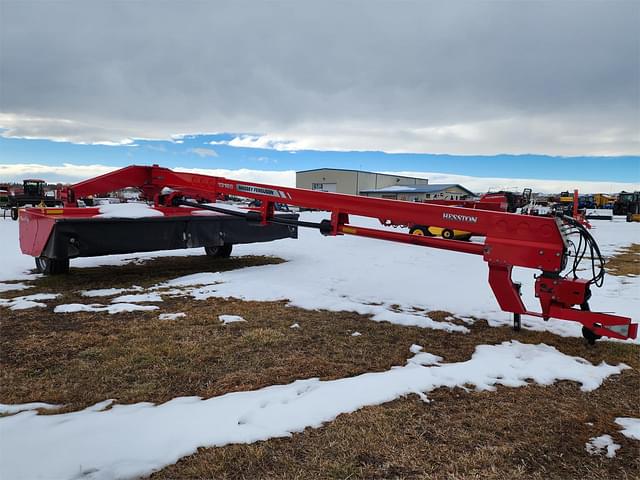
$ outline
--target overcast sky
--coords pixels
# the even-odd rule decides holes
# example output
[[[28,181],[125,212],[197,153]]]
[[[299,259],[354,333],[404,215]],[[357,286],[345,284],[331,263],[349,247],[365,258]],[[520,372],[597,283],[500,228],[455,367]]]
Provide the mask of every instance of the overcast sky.
[[[540,1],[458,2],[400,1],[322,2],[290,1],[216,2],[114,1],[110,2],[0,1],[0,127],[7,129],[1,135],[85,142],[125,142],[133,138],[169,138],[173,134],[225,132],[243,134],[266,148],[356,150],[473,154],[538,153],[565,155],[639,155],[640,149],[640,1]]]

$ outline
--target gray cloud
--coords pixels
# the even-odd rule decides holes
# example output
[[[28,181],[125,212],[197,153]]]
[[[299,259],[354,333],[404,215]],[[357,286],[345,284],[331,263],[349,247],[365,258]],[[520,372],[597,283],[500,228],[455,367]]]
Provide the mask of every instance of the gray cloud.
[[[5,135],[42,137],[76,141],[119,141],[134,137],[161,138],[184,132],[256,132],[300,147],[465,153],[529,152],[571,154],[640,153],[640,3],[635,1],[401,2],[380,1],[364,2],[44,2],[3,0],[0,4],[0,112],[0,124],[9,130]]]

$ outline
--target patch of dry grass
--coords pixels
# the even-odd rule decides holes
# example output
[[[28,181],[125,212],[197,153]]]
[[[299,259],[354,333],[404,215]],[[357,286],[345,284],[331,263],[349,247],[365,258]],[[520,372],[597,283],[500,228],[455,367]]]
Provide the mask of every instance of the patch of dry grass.
[[[352,414],[342,415],[321,429],[308,429],[289,438],[271,440],[248,445],[235,445],[219,448],[204,449],[153,475],[153,479],[198,478],[369,478],[413,478],[456,479],[460,478],[523,479],[589,479],[637,478],[640,467],[636,443],[614,432],[610,423],[601,419],[599,408],[617,408],[615,382],[608,382],[596,395],[584,394],[573,384],[565,383],[552,387],[531,386],[519,389],[499,388],[498,392],[465,392],[461,390],[440,389],[430,394],[431,403],[427,404],[412,396],[379,406],[364,408]],[[622,447],[614,459],[588,455],[583,447],[588,438],[609,432]]]
[[[640,244],[636,244],[634,243],[627,247],[623,247],[614,255],[607,260],[606,265],[607,273],[619,276],[636,276],[640,275]]]
[[[637,478],[640,474],[637,444],[619,435],[612,421],[617,416],[640,416],[640,361],[636,346],[605,341],[588,348],[582,339],[562,338],[546,333],[488,327],[483,321],[474,325],[468,335],[374,322],[365,316],[349,312],[311,311],[288,307],[284,302],[246,302],[234,299],[193,300],[187,297],[166,297],[159,311],[116,314],[94,313],[54,314],[51,308],[20,311],[0,310],[0,403],[20,403],[34,400],[66,404],[65,410],[77,410],[111,397],[124,404],[142,401],[163,402],[178,396],[198,395],[206,398],[234,391],[249,390],[311,377],[335,379],[405,364],[411,344],[416,343],[451,362],[468,360],[478,344],[493,344],[514,338],[527,343],[548,343],[567,354],[580,356],[594,363],[626,363],[633,367],[592,393],[581,392],[577,385],[566,381],[551,387],[501,388],[496,392],[468,393],[461,390],[439,389],[428,396],[435,401],[427,405],[413,396],[344,416],[320,429],[310,429],[286,439],[275,439],[250,445],[233,445],[201,451],[155,474],[157,478],[601,478]],[[70,276],[40,279],[30,293],[45,291],[65,292],[58,303],[96,300],[79,297],[78,290],[89,288],[147,286],[181,275],[279,262],[265,257],[239,257],[214,263],[207,257],[161,258],[142,265],[74,270]],[[583,447],[588,438],[609,432],[623,447],[614,460],[588,455]],[[224,325],[217,319],[220,314],[242,315],[248,322]],[[170,321],[159,321],[160,312],[185,312],[188,317]],[[441,321],[449,312],[424,312]],[[355,329],[363,334],[352,338]],[[295,322],[302,328],[288,328]]]

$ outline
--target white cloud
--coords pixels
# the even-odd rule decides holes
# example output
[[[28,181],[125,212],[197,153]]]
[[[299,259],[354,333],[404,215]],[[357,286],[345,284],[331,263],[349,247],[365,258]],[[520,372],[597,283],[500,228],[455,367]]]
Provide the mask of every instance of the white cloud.
[[[232,169],[213,169],[191,168],[176,167],[175,170],[183,172],[194,173],[230,178],[245,181],[283,186],[295,187],[295,170],[278,171],[241,169],[230,170]]]
[[[120,167],[109,166],[96,164],[90,165],[79,165],[67,163],[60,165],[50,165],[19,163],[17,164],[0,164],[0,177],[3,181],[14,182],[21,182],[23,178],[34,177],[40,177],[50,183],[74,183],[89,178],[107,173],[118,169]]]
[[[640,189],[639,184],[620,182],[604,182],[573,180],[549,180],[495,177],[477,177],[444,173],[417,171],[395,171],[385,173],[428,178],[430,183],[458,183],[475,192],[484,192],[490,190],[521,190],[529,186],[534,192],[553,193],[578,188],[581,193],[615,193],[623,190],[632,191]],[[61,182],[73,183],[120,168],[101,165],[78,165],[66,163],[58,166],[35,164],[0,164],[0,178],[6,181],[19,181],[30,176],[39,176],[52,183]],[[228,169],[188,168],[166,165],[177,171],[210,175],[260,183],[294,187],[296,182],[295,170],[276,171],[272,170]]]
[[[132,144],[133,140],[129,135],[130,131],[126,128],[104,127],[94,123],[87,123],[63,118],[32,116],[0,112],[0,129],[4,129],[0,135],[9,138],[38,139],[46,139],[58,142],[68,142],[80,144],[93,144],[115,146]],[[137,131],[139,135],[143,132],[139,130]]]
[[[193,153],[197,155],[202,158],[209,157],[217,157],[218,155],[216,151],[212,149],[208,148],[192,148],[188,150],[188,152]]]
[[[79,165],[67,163],[55,166],[36,164],[20,163],[22,164],[0,164],[0,180],[11,182],[20,182],[25,178],[32,176],[41,177],[50,183],[75,183],[96,176],[116,170],[121,167],[98,165]],[[231,170],[227,169],[186,168],[178,166],[167,166],[176,171],[224,177],[247,181],[285,186],[295,186],[295,170],[279,171],[240,169]]]
[[[297,142],[293,140],[286,140],[282,138],[274,138],[269,135],[256,136],[248,135],[243,135],[235,137],[226,143],[230,146],[237,147],[267,149],[282,151],[300,150],[300,148],[292,148]]]

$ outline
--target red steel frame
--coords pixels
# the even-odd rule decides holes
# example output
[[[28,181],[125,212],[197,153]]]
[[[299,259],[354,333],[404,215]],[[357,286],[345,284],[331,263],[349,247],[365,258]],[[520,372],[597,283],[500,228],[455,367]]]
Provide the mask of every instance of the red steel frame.
[[[59,192],[66,208],[77,206],[76,199],[129,187],[139,187],[147,199],[154,200],[157,208],[170,207],[174,199],[183,195],[214,200],[219,195],[232,195],[262,200],[258,218],[264,225],[274,218],[274,203],[280,203],[331,212],[330,220],[325,222],[321,230],[327,235],[353,235],[455,251],[483,256],[489,267],[489,283],[501,308],[516,315],[525,314],[547,319],[554,318],[579,322],[596,335],[624,339],[637,337],[637,326],[627,317],[588,311],[587,303],[591,294],[588,281],[560,276],[568,257],[567,242],[561,230],[562,220],[557,218],[520,215],[496,211],[356,196],[261,184],[198,174],[177,172],[154,165],[150,166],[130,166],[74,185]],[[470,231],[485,238],[483,243],[411,235],[395,231],[373,229],[350,224],[349,215],[370,217],[400,225],[415,224]],[[513,266],[537,269],[543,273],[536,279],[535,290],[541,304],[542,313],[530,311],[523,304],[520,294],[520,285],[512,281],[511,274]],[[161,195],[165,186],[175,191],[170,195]]]

